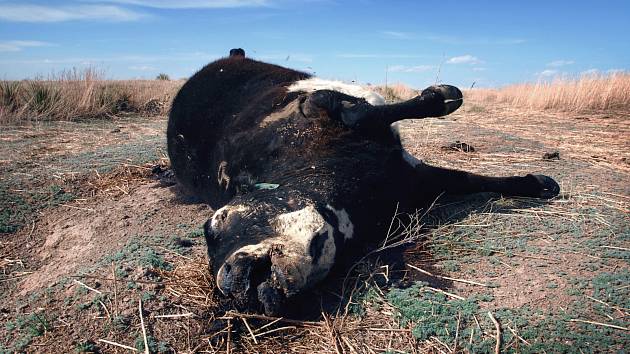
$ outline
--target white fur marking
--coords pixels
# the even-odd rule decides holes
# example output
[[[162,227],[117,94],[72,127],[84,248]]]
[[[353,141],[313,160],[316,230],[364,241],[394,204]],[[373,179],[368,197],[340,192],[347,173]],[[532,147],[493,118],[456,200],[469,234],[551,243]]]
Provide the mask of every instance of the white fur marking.
[[[210,222],[211,230],[215,233],[219,233],[232,223],[238,220],[235,213],[242,214],[246,213],[249,209],[249,207],[242,205],[226,205],[215,212],[212,217]]]
[[[334,262],[336,251],[333,226],[325,221],[322,215],[316,210],[314,206],[308,206],[300,210],[293,212],[280,215],[272,222],[277,232],[288,239],[287,241],[297,245],[301,248],[300,252],[305,256],[310,258],[310,244],[317,235],[328,234],[322,248],[322,252],[317,264],[318,268],[327,272]],[[310,261],[300,265],[307,275],[315,272],[309,268]]]
[[[317,234],[321,233],[329,225],[313,206],[308,206],[300,210],[294,212],[278,215],[272,224],[280,235],[285,235],[290,237],[290,239],[307,247],[311,239]]]
[[[346,241],[352,239],[354,231],[354,227],[352,222],[351,222],[348,214],[345,209],[337,210],[331,206],[327,204],[327,208],[334,212],[337,218],[339,227],[339,231],[344,235],[344,240]]]
[[[402,156],[403,158],[410,166],[415,167],[419,165],[423,164],[422,160],[417,159],[417,158],[412,155],[406,150],[403,148],[402,152]]]
[[[390,125],[390,131],[391,131],[393,136],[399,141],[401,140],[400,126],[400,122],[395,122]]]
[[[373,105],[383,105],[386,103],[384,98],[379,94],[359,85],[349,84],[339,81],[326,80],[318,78],[311,78],[303,80],[297,81],[288,88],[289,92],[296,92],[300,91],[307,92],[313,92],[319,90],[331,90],[340,92],[348,95],[365,99],[369,103]]]

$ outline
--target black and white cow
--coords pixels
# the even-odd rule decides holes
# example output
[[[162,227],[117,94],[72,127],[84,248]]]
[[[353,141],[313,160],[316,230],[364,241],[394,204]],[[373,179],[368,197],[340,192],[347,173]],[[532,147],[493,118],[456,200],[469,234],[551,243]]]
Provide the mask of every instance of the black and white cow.
[[[553,179],[538,174],[519,177],[489,177],[429,166],[414,158],[403,149],[394,123],[400,120],[444,116],[458,109],[462,103],[462,94],[456,87],[445,85],[428,87],[418,96],[405,102],[385,105],[382,98],[353,86],[311,78],[308,74],[246,58],[238,49],[232,56],[210,63],[189,79],[173,101],[167,130],[168,151],[173,169],[180,183],[190,192],[208,202],[216,211],[204,226],[210,262],[220,291],[234,300],[237,306],[263,310],[269,314],[278,313],[286,300],[324,279],[346,246],[369,235],[383,235],[396,206],[413,210],[444,192],[460,194],[480,192],[496,192],[504,195],[550,198],[559,194],[559,186]]]

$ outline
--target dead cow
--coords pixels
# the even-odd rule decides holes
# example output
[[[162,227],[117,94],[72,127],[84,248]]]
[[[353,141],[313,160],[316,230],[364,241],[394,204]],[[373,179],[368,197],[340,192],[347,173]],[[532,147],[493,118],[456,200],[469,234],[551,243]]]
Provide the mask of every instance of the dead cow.
[[[458,109],[462,103],[462,93],[454,86],[442,85],[429,87],[418,96],[405,102],[386,105],[375,105],[379,99],[348,88],[338,82],[330,85],[341,89],[325,89],[321,80],[310,78],[309,74],[246,58],[240,49],[235,55],[210,63],[189,79],[173,101],[167,130],[168,151],[176,177],[188,191],[208,202],[216,211],[204,226],[210,262],[220,291],[234,299],[237,306],[274,314],[280,312],[286,300],[324,279],[347,244],[385,230],[396,206],[413,210],[444,192],[458,194],[481,192],[496,192],[504,195],[550,198],[559,194],[559,185],[550,177],[530,174],[522,177],[489,177],[429,166],[414,158],[402,148],[395,121],[444,116]]]

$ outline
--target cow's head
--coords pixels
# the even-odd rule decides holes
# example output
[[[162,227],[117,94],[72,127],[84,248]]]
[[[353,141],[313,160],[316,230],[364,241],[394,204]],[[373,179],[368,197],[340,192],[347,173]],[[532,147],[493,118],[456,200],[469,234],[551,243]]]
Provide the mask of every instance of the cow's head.
[[[218,287],[223,294],[232,297],[238,306],[250,308],[263,308],[266,313],[278,313],[287,299],[323,279],[332,267],[339,248],[353,236],[353,225],[346,211],[336,209],[329,205],[319,205],[308,203],[291,206],[291,199],[285,205],[253,200],[246,201],[238,199],[216,211],[203,227],[208,247],[208,252],[216,277]]]

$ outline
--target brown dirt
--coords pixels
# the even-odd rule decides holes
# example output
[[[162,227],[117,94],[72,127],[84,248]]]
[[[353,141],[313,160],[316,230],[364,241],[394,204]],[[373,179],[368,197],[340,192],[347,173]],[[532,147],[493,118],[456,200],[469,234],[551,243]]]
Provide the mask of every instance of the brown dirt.
[[[24,295],[31,291],[50,286],[66,275],[75,274],[78,270],[92,266],[96,260],[123,247],[134,235],[154,234],[174,230],[178,224],[187,223],[197,225],[204,222],[213,212],[205,205],[181,204],[174,191],[175,187],[161,187],[157,181],[137,185],[126,195],[119,199],[106,200],[90,205],[90,209],[61,208],[47,213],[37,225],[35,231],[44,241],[35,257],[42,265],[36,272],[26,276],[20,286],[20,294]]]

